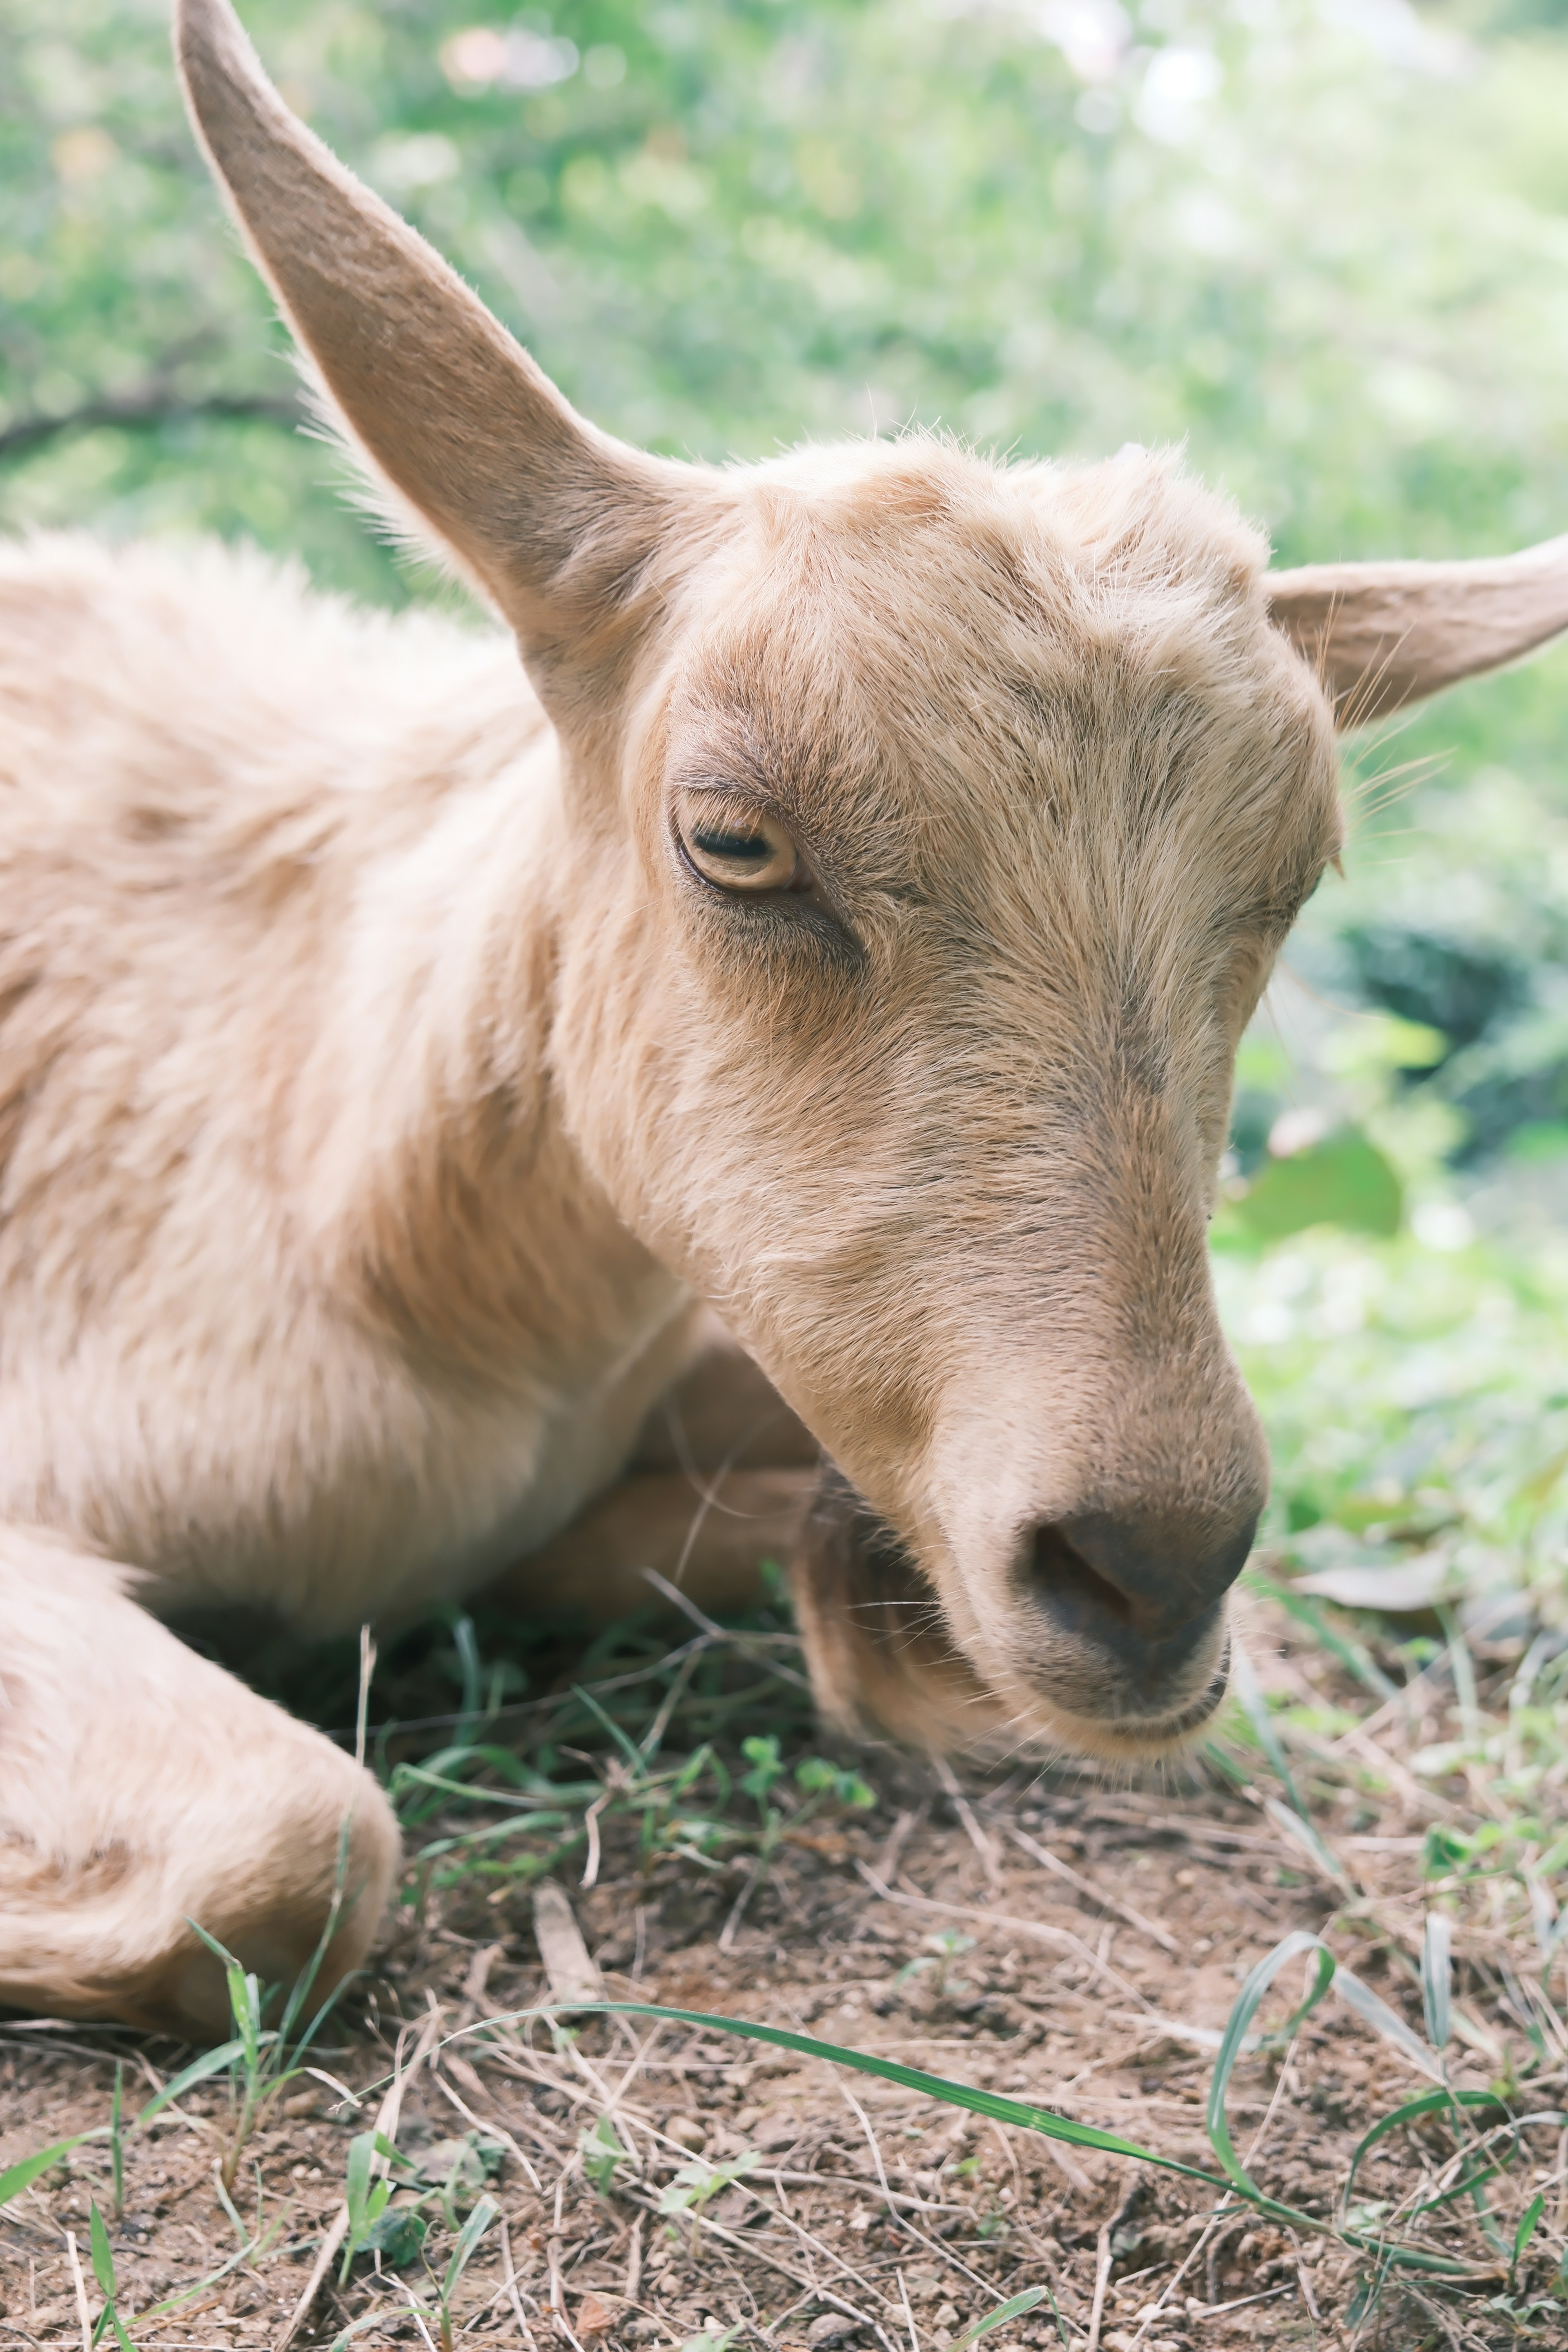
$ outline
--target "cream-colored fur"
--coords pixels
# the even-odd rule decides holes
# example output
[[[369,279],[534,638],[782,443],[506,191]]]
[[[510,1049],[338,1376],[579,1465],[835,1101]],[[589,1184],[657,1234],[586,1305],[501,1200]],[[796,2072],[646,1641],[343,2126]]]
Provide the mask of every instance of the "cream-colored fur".
[[[323,1990],[363,1956],[390,1893],[397,1843],[383,1797],[350,1758],[189,1650],[127,1594],[131,1578],[48,1534],[0,1529],[0,1986],[7,2001],[77,2014],[115,2016],[149,2026],[223,2032],[228,2015],[221,1974],[189,1924],[196,1920],[269,1982],[292,1981],[315,1953],[337,1889],[342,1914],[321,1973]]]
[[[696,1468],[710,1471],[770,1419],[776,1448],[705,1494],[708,1551],[721,1584],[754,1536],[787,1540],[823,1704],[929,1739],[1053,1738],[1111,1755],[1167,1748],[1210,1712],[1225,1682],[1224,1601],[1265,1493],[1263,1441],[1215,1318],[1204,1246],[1237,1042],[1290,921],[1340,841],[1330,698],[1352,707],[1351,654],[1380,708],[1457,675],[1454,569],[1268,577],[1260,539],[1162,457],[1002,467],[927,437],[712,471],[646,458],[586,426],[438,259],[292,121],[221,0],[187,0],[179,38],[195,117],[247,234],[366,467],[478,586],[511,634],[353,613],[255,557],[39,540],[0,553],[0,1515],[53,1537],[8,1536],[0,1570],[0,1999],[212,2023],[216,1982],[193,1952],[184,1914],[284,1968],[320,1923],[351,1774],[337,1753],[179,1647],[142,1607],[243,1601],[323,1632],[462,1594],[515,1562],[534,1593],[621,1599],[629,1528],[669,1530],[676,1470],[638,1430],[712,1338],[710,1302],[779,1392],[716,1360],[734,1424]],[[1545,635],[1566,567],[1552,555],[1485,587],[1477,667]],[[396,1837],[379,1795],[359,1782],[355,1903],[331,1966],[362,1953],[394,1866]],[[703,877],[702,811],[790,848],[789,886],[752,893]],[[804,1430],[837,1467],[803,1527]]]

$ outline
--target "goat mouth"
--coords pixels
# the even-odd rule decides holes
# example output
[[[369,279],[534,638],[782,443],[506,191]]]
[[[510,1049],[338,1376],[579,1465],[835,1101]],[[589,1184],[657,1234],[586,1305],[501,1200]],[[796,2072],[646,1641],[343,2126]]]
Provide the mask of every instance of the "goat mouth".
[[[1154,1761],[1173,1756],[1190,1744],[1218,1710],[1228,1690],[1231,1659],[1229,1638],[1225,1639],[1219,1659],[1197,1695],[1171,1708],[1129,1704],[1126,1692],[1070,1690],[1063,1680],[1037,1686],[1050,1711],[1052,1735],[1083,1755],[1108,1762]]]
[[[1133,1718],[1143,1736],[1154,1735],[1163,1743],[1175,1743],[1190,1737],[1209,1721],[1220,1706],[1228,1690],[1231,1664],[1231,1643],[1226,1636],[1217,1666],[1201,1695],[1174,1715],[1152,1718]]]

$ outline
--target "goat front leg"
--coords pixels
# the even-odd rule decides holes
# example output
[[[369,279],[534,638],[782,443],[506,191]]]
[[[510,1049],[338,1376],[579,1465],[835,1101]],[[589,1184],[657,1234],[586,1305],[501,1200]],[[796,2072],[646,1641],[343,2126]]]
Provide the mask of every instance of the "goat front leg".
[[[522,1611],[568,1613],[605,1624],[646,1607],[659,1597],[643,1571],[652,1569],[710,1614],[741,1612],[765,1597],[759,1569],[765,1559],[785,1563],[795,1552],[818,1478],[819,1450],[814,1438],[716,1318],[709,1317],[706,1348],[647,1416],[625,1475],[550,1543],[507,1571],[488,1596]]]
[[[223,1969],[188,1924],[196,1921],[268,1985],[291,1985],[316,1952],[338,1903],[337,1922],[309,1995],[311,2009],[365,1957],[398,1866],[399,1833],[380,1788],[331,1743],[186,1647],[130,1598],[131,1573],[41,1533],[0,1528],[0,2002],[79,2018],[108,2018],[205,2041],[225,2032],[229,2016]]]

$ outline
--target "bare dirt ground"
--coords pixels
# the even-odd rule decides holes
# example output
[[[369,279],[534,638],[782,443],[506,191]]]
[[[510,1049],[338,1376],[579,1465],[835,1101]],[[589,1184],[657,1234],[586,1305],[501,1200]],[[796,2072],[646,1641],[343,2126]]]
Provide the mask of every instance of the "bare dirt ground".
[[[1454,1692],[1433,1673],[1404,1708],[1375,1712],[1322,1649],[1293,1642],[1283,1621],[1262,1627],[1265,1676],[1304,1719],[1318,1853],[1281,1828],[1258,1754],[1225,1774],[1199,1761],[1140,1786],[1032,1767],[956,1777],[887,1755],[855,1760],[876,1803],[780,1798],[766,1860],[680,1814],[649,1850],[647,1806],[608,1803],[561,1838],[548,1877],[512,1860],[456,1870],[427,1848],[472,1823],[471,1808],[436,1811],[410,1834],[409,1900],[310,2058],[361,2105],[316,2076],[295,2076],[240,2151],[226,2207],[217,2179],[234,2133],[233,2094],[219,2074],[126,2137],[118,2221],[109,2143],[89,2140],[0,2212],[0,2344],[83,2344],[104,2304],[90,2262],[91,2202],[105,2215],[119,2323],[136,2347],[330,2346],[358,2321],[358,2344],[443,2342],[439,2282],[476,2200],[498,2205],[451,2294],[446,2326],[463,2347],[772,2346],[938,2352],[1010,2296],[1038,2287],[1046,2298],[989,2334],[988,2352],[1031,2346],[1154,2352],[1265,2341],[1326,2347],[1568,2344],[1568,2308],[1552,2291],[1565,2216],[1563,2035],[1530,1987],[1530,1907],[1512,1878],[1421,1876],[1430,1826],[1466,1818],[1463,1784],[1417,1780],[1404,1756],[1447,1726]],[[1511,2132],[1508,2169],[1486,2181],[1487,2221],[1463,2192],[1411,2227],[1470,2275],[1446,2283],[1379,2259],[1374,2242],[1401,2202],[1464,2187],[1447,2119],[1429,2115],[1378,2141],[1354,2183],[1364,2244],[1281,2223],[1228,2198],[1204,2120],[1216,2044],[1247,1971],[1291,1929],[1311,1928],[1419,2034],[1423,1917],[1438,1898],[1453,1919],[1458,1964],[1449,2079],[1550,2119]],[[1238,2062],[1228,2103],[1236,2146],[1268,2194],[1309,2217],[1331,2217],[1354,2147],[1376,2118],[1432,2088],[1431,2078],[1331,1993],[1295,2034]],[[607,1996],[784,2025],[1051,2108],[1194,2167],[1201,2179],[1064,2145],[800,2054],[647,2019],[515,2017],[574,1991],[572,1935],[541,1885],[560,1887]],[[193,2053],[112,2030],[0,2026],[0,2168],[107,2120],[118,2063],[126,2118]],[[416,2210],[426,2241],[343,2261],[335,2244],[353,2140],[376,2120],[401,2157],[391,2215]],[[545,1766],[617,1786],[612,1747],[540,1748]],[[1534,2193],[1542,2208],[1513,2278],[1506,2251]],[[1276,2023],[1298,1999],[1299,1960],[1260,2015]],[[1482,1702],[1514,1662],[1480,1660]],[[747,1717],[723,1729],[737,1774]]]

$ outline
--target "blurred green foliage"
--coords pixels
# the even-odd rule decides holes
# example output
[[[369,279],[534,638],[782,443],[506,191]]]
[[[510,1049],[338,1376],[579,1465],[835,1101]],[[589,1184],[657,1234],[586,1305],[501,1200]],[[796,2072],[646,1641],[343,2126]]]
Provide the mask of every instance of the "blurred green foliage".
[[[477,0],[247,0],[246,19],[291,103],[449,255],[589,414],[639,443],[714,457],[919,419],[1008,449],[1091,452],[1185,437],[1195,466],[1269,525],[1284,560],[1382,551],[1446,553],[1542,537],[1568,515],[1568,38],[1548,12],[1495,11],[1503,31],[1381,0],[567,0],[513,16]],[[0,423],[161,390],[196,404],[217,394],[286,399],[290,384],[265,299],[226,230],[182,117],[168,58],[164,0],[0,0]],[[215,424],[36,446],[6,472],[5,514],[134,526],[176,518],[297,540],[325,464],[271,427]],[[1492,694],[1473,728],[1554,749],[1568,670]],[[352,530],[305,522],[322,565],[360,576]]]
[[[667,452],[749,458],[800,438],[937,425],[1002,451],[1098,454],[1169,439],[1269,529],[1281,560],[1493,551],[1568,529],[1568,4],[1554,0],[558,0],[551,13],[455,0],[245,0],[245,18],[291,104],[452,258],[582,407],[616,433]],[[1347,881],[1324,885],[1290,950],[1306,989],[1282,985],[1244,1050],[1217,1264],[1223,1294],[1280,1454],[1280,1528],[1363,1544],[1369,1494],[1418,1532],[1438,1520],[1480,1580],[1562,1569],[1568,1157],[1568,649],[1469,688],[1358,751]],[[286,342],[222,213],[182,117],[161,0],[0,0],[0,526],[88,523],[110,534],[216,529],[301,553],[321,579],[387,602],[424,593],[337,495],[341,461],[299,431]]]

